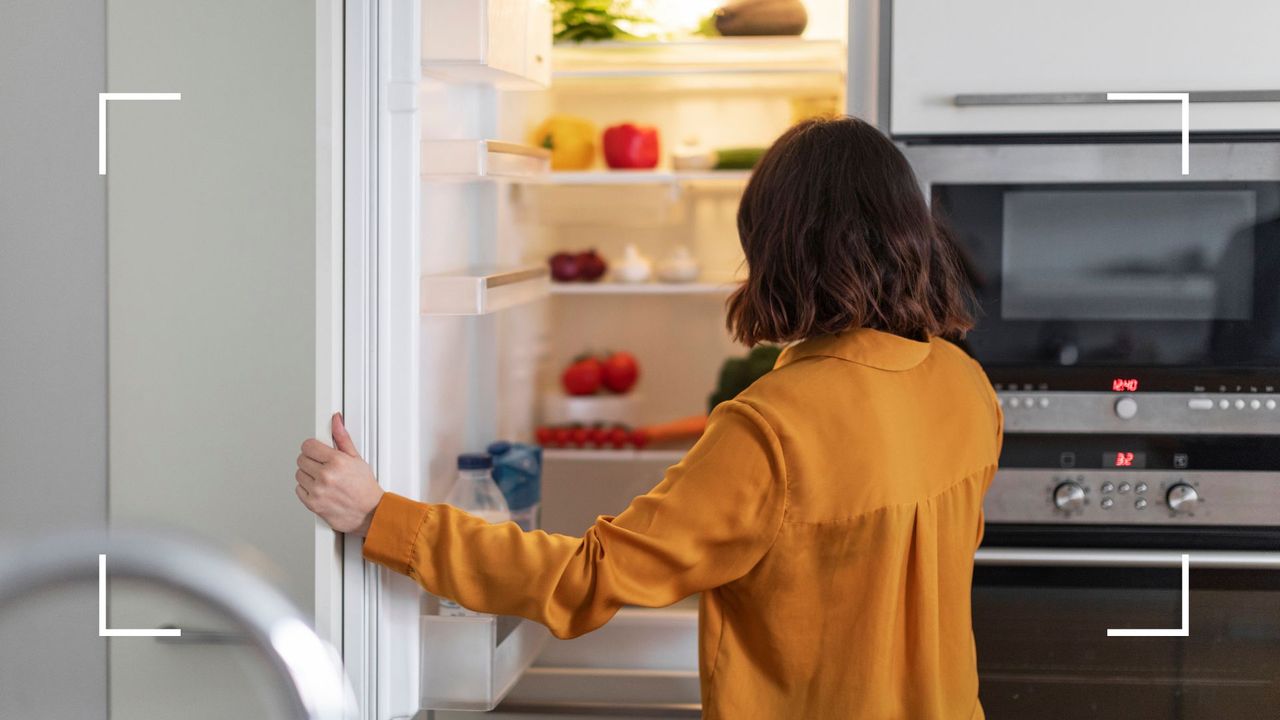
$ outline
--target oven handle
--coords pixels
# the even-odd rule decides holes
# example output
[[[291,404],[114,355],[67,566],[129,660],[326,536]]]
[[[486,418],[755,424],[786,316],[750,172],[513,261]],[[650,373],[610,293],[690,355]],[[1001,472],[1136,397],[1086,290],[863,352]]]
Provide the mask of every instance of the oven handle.
[[[981,566],[1092,567],[1130,567],[1179,568],[1183,552],[1155,550],[1027,548],[979,548],[975,555],[975,564]],[[1222,569],[1247,569],[1270,570],[1280,569],[1280,552],[1232,551],[1188,551],[1191,566],[1197,568]]]
[[[1062,92],[1057,93],[972,93],[955,95],[953,101],[955,106],[994,106],[1104,104],[1108,103],[1107,92]],[[1229,90],[1225,91],[1198,91],[1189,93],[1189,101],[1195,103],[1274,102],[1280,102],[1280,90]]]

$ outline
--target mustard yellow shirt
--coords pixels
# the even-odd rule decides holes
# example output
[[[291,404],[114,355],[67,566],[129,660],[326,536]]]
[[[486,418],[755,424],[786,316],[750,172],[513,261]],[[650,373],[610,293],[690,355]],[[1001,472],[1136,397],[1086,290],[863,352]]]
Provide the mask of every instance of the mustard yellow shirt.
[[[448,506],[422,504],[388,493],[376,511],[364,548],[365,557],[413,578],[426,589],[478,611],[522,616],[546,624],[557,637],[573,637],[602,626],[624,605],[661,607],[701,591],[699,649],[704,718],[981,719],[970,603],[974,553],[983,535],[982,497],[998,465],[1002,415],[983,370],[959,349],[941,339],[919,342],[863,328],[799,343],[783,352],[774,371],[713,412],[705,435],[650,493],[636,498],[618,517],[602,517],[580,537],[521,531],[514,523],[491,525]]]

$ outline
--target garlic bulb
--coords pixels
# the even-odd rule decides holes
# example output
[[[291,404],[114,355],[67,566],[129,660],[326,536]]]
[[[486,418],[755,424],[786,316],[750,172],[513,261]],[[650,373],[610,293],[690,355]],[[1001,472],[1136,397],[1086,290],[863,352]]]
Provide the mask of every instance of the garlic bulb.
[[[686,246],[681,245],[676,248],[658,264],[656,271],[659,281],[670,283],[688,283],[697,280],[700,273],[700,265]]]
[[[618,282],[629,283],[642,283],[648,281],[652,273],[652,264],[650,260],[641,254],[634,244],[625,245],[623,258],[613,265],[613,276]]]

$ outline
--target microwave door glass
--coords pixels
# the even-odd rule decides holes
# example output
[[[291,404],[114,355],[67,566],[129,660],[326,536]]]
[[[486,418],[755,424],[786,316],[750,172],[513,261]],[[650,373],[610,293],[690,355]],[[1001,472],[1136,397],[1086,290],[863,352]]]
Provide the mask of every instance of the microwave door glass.
[[[1276,367],[1280,360],[1280,184],[1242,182],[1176,183],[933,185],[933,204],[950,228],[980,307],[978,325],[968,339],[969,349],[981,361],[991,366],[1195,368],[1211,366]]]
[[[1253,276],[1254,232],[1257,216],[1254,192],[1229,190],[1190,193],[1175,191],[1010,191],[1004,197],[1001,317],[1013,320],[1076,320],[1173,321],[1249,320],[1252,312],[1252,283],[1239,281]]]

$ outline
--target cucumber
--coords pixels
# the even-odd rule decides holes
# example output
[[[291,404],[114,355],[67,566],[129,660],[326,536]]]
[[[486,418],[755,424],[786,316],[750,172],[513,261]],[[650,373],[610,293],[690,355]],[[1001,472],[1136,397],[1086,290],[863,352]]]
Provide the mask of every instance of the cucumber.
[[[722,170],[753,169],[767,148],[760,147],[722,148],[715,151],[716,159],[713,169]]]

